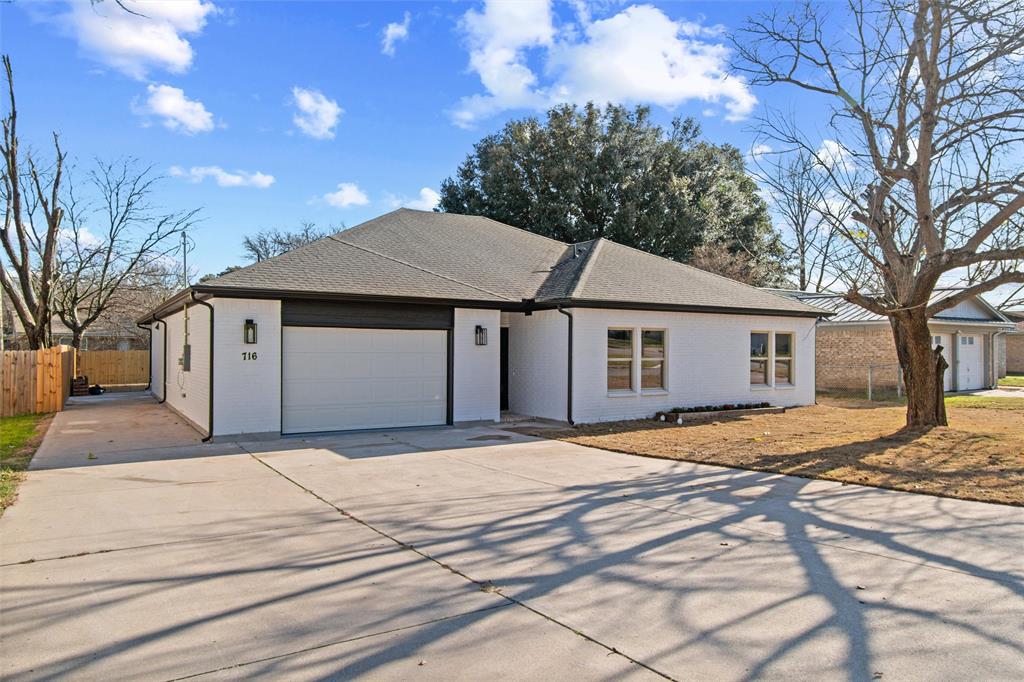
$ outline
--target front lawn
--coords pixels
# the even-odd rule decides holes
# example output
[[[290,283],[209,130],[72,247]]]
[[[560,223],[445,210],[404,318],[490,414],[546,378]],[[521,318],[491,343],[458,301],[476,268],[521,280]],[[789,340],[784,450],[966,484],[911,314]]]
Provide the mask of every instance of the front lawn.
[[[998,385],[1001,386],[1024,387],[1024,374],[1018,373],[1012,373],[1007,376],[998,379]]]
[[[738,417],[680,426],[648,420],[586,425],[560,431],[537,431],[537,435],[620,452],[816,478],[959,498],[1018,505],[1024,504],[1024,399],[957,396],[946,399],[950,425],[923,432],[904,431],[905,407],[901,405],[827,399],[815,406],[791,409],[784,414]]]
[[[0,513],[12,504],[16,497],[18,485],[24,477],[24,473],[45,433],[52,416],[32,414],[13,417],[0,418],[0,486]]]

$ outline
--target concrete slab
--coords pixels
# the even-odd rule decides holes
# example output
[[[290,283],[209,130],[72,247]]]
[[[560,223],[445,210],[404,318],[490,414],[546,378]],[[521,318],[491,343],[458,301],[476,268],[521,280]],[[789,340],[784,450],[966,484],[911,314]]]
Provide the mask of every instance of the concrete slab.
[[[628,456],[481,427],[335,434],[270,442],[199,445],[143,400],[133,410],[113,400],[118,421],[77,424],[48,436],[18,503],[0,519],[3,560],[46,559],[0,567],[0,676],[34,679],[63,677],[164,679],[196,674],[214,678],[371,679],[603,679],[660,676],[672,679],[1024,679],[1024,510],[701,465]],[[89,460],[72,430],[92,427],[87,445],[116,441]],[[161,425],[160,437],[145,437],[148,422]]]

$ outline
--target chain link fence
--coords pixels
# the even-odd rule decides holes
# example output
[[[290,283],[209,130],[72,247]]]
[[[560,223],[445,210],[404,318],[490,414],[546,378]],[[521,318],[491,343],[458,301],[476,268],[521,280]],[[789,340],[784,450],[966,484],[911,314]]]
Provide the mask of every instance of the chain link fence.
[[[899,363],[873,364],[860,364],[824,363],[819,359],[816,365],[816,390],[818,395],[843,398],[853,398],[880,401],[888,401],[899,400],[904,394],[903,378]]]

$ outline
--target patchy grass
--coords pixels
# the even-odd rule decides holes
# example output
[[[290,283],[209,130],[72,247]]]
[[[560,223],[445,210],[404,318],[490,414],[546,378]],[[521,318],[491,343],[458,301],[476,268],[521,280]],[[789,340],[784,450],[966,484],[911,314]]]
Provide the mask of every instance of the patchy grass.
[[[0,418],[0,432],[3,436],[0,440],[0,514],[16,500],[18,486],[23,479],[27,468],[52,419],[52,415],[34,415]]]
[[[1024,387],[1024,374],[1016,373],[1012,373],[998,380],[998,385],[1001,386]]]
[[[626,453],[838,481],[936,495],[1024,506],[1024,399],[957,396],[947,399],[950,426],[925,431],[904,429],[905,407],[900,405],[823,399],[820,405],[791,409],[784,414],[720,418],[716,421],[678,426],[649,420],[586,425],[561,431],[537,430],[535,435]]]

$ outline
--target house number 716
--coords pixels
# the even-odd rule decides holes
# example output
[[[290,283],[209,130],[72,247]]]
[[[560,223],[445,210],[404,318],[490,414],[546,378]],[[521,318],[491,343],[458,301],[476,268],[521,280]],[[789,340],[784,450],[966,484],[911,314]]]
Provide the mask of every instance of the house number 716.
[[[257,360],[257,352],[242,352],[242,360]]]

